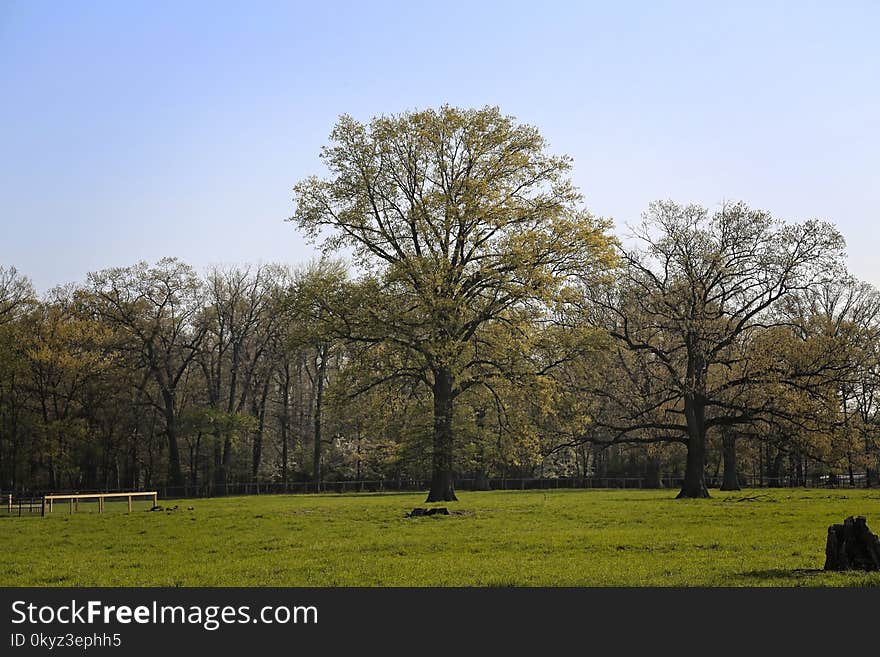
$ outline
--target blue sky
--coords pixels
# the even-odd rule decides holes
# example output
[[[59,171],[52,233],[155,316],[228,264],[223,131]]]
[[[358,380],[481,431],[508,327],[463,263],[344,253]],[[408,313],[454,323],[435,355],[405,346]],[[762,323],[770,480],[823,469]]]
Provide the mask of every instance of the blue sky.
[[[313,253],[285,218],[293,213],[291,186],[300,178],[320,170],[318,152],[341,112],[360,118],[447,103],[464,106],[494,105],[541,129],[554,151],[574,156],[573,178],[594,213],[613,218],[618,226],[637,220],[652,199],[667,198],[710,206],[738,198],[787,219],[823,218],[836,222],[848,240],[852,272],[880,286],[880,150],[880,2],[619,2],[415,2],[125,2],[0,2],[0,263],[17,265],[43,291],[55,284],[82,280],[88,271],[174,255],[202,268],[212,264],[306,261]]]

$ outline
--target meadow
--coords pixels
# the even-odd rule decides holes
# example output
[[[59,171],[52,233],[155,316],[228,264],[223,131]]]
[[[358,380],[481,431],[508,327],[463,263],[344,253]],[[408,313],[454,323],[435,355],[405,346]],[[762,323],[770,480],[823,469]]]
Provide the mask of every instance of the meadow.
[[[849,515],[865,515],[873,532],[880,530],[880,490],[767,489],[726,493],[713,490],[710,500],[674,500],[675,491],[601,490],[459,492],[460,501],[446,504],[453,515],[407,518],[406,512],[423,505],[424,494],[380,494],[263,496],[163,501],[159,504],[177,506],[174,511],[148,512],[149,503],[136,503],[134,512],[128,515],[125,504],[108,504],[105,514],[86,504],[72,515],[64,504],[45,517],[0,518],[0,586],[784,586],[880,586],[880,573],[823,573],[826,528]]]

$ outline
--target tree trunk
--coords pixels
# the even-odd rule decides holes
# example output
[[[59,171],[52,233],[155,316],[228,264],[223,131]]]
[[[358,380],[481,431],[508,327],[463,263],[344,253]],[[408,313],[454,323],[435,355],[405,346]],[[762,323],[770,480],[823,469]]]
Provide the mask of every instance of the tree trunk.
[[[199,431],[195,442],[194,449],[191,450],[190,475],[190,483],[194,491],[197,487],[198,483],[198,464],[200,457],[200,447],[202,435],[202,431]]]
[[[138,448],[139,434],[136,426],[134,438],[131,443],[130,462],[130,469],[128,479],[133,490],[137,490],[139,483],[140,475],[139,477]]]
[[[54,463],[51,455],[48,460],[48,464],[47,468],[48,472],[48,484],[50,491],[55,491],[58,487],[56,484],[56,477]]]
[[[759,460],[758,465],[759,487],[764,487],[765,483],[765,473],[764,450],[763,446],[759,446],[758,452]]]
[[[313,480],[316,487],[316,492],[320,492],[321,481],[322,477],[321,468],[322,444],[321,429],[324,382],[326,370],[326,349],[322,347],[318,351],[318,363],[316,379],[314,426],[313,476]]]
[[[644,487],[651,489],[658,489],[663,488],[663,485],[660,474],[661,464],[660,458],[653,456],[648,456],[645,478]]]
[[[258,477],[262,454],[263,437],[265,426],[265,414],[270,380],[267,376],[262,389],[259,404],[256,409],[258,416],[258,427],[254,437],[252,455],[252,478],[255,482]]]
[[[165,409],[166,432],[169,449],[168,478],[170,486],[182,488],[184,484],[176,432],[176,415],[173,394],[169,391],[163,391],[163,397]]]
[[[222,488],[224,495],[227,491],[229,475],[232,468],[232,434],[228,428],[224,432],[224,437],[221,463],[217,476],[218,485]]]
[[[771,460],[768,452],[768,487],[781,487],[781,481],[782,463],[785,455],[779,450]]]
[[[225,478],[223,466],[222,439],[222,433],[219,429],[214,432],[213,469],[213,475],[214,491],[217,495],[222,488]]]
[[[485,454],[484,435],[486,411],[483,407],[476,410],[476,426],[478,430],[478,434],[477,438],[478,444],[478,450],[477,459],[478,465],[475,474],[473,490],[480,491],[486,491],[491,490],[491,488],[485,463],[486,459]]]
[[[688,429],[687,455],[685,475],[682,487],[676,498],[708,498],[709,494],[705,484],[705,456],[706,452],[705,439],[706,430],[705,425],[705,408],[702,402],[691,395],[685,395],[685,413]]]
[[[218,487],[222,487],[223,494],[227,493],[229,474],[232,470],[233,450],[233,435],[227,427],[224,433],[222,460],[216,476]],[[239,363],[241,358],[239,345],[235,344],[232,350],[230,374],[230,381],[226,406],[227,420],[231,418],[234,412],[242,409],[236,405]],[[242,404],[246,401],[242,399]]]
[[[290,383],[289,366],[285,363],[284,370],[285,375],[281,389],[282,409],[280,420],[280,428],[282,448],[281,478],[284,484],[288,483],[289,444],[289,414],[290,400],[289,389]]]
[[[356,452],[357,456],[356,463],[356,477],[355,477],[358,482],[361,482],[362,472],[362,461],[361,457],[362,449],[362,440],[361,435],[360,424],[358,424],[356,436]],[[362,486],[362,484],[360,483],[357,485]]]
[[[215,462],[214,483],[217,493],[226,494],[230,472],[232,471],[233,451],[233,435],[228,426],[214,434],[216,438],[214,461]],[[234,344],[232,348],[230,371],[230,379],[227,398],[225,403],[226,421],[230,421],[234,413],[239,412],[246,400],[246,390],[241,400],[237,400],[239,362],[241,357],[240,345]],[[218,388],[216,395],[218,410],[220,409],[220,393]],[[219,372],[218,374],[218,387],[219,389]]]
[[[732,432],[725,430],[722,436],[723,464],[723,481],[720,490],[725,491],[737,491],[741,489],[738,481],[736,451],[736,436]]]
[[[431,487],[426,502],[456,501],[453,478],[453,432],[452,428],[453,410],[453,377],[451,371],[441,367],[434,374],[433,396],[434,400],[434,425]]]
[[[478,491],[487,491],[491,490],[490,482],[487,474],[484,469],[480,469],[475,472],[474,485],[473,490]]]

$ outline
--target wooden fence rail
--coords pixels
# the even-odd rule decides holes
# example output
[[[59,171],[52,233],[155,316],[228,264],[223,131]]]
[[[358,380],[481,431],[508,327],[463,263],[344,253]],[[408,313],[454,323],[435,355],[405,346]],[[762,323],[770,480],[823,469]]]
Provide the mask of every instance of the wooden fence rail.
[[[97,499],[99,513],[104,512],[105,498],[127,498],[128,508],[128,512],[132,513],[132,497],[152,497],[153,502],[153,506],[157,506],[158,495],[158,491],[143,491],[138,492],[98,493],[58,494],[44,495],[42,499],[42,506],[41,515],[44,516],[47,512],[52,513],[55,500],[67,500],[69,504],[69,512],[72,513],[78,509],[79,501],[85,499]]]

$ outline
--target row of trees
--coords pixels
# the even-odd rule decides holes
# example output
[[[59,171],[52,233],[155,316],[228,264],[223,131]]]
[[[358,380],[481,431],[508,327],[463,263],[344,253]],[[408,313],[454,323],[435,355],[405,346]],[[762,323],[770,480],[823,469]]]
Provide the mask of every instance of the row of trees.
[[[454,475],[467,474],[485,485],[491,476],[551,475],[637,470],[658,482],[661,469],[683,472],[680,497],[705,497],[707,468],[723,466],[724,488],[736,488],[743,470],[777,477],[786,466],[798,481],[821,469],[878,470],[877,389],[880,366],[880,295],[845,274],[843,237],[827,222],[785,223],[739,202],[716,210],[656,202],[624,243],[612,237],[610,223],[589,214],[568,178],[570,159],[550,154],[538,131],[492,109],[444,108],[376,118],[367,125],[343,116],[321,155],[328,173],[296,184],[294,224],[325,249],[325,260],[298,270],[275,266],[215,269],[202,276],[177,259],[106,270],[37,300],[26,279],[10,268],[0,269],[0,486],[62,488],[201,485],[221,489],[233,481],[385,477],[432,478],[428,501],[454,500]],[[350,265],[330,259],[342,249],[350,253]]]

